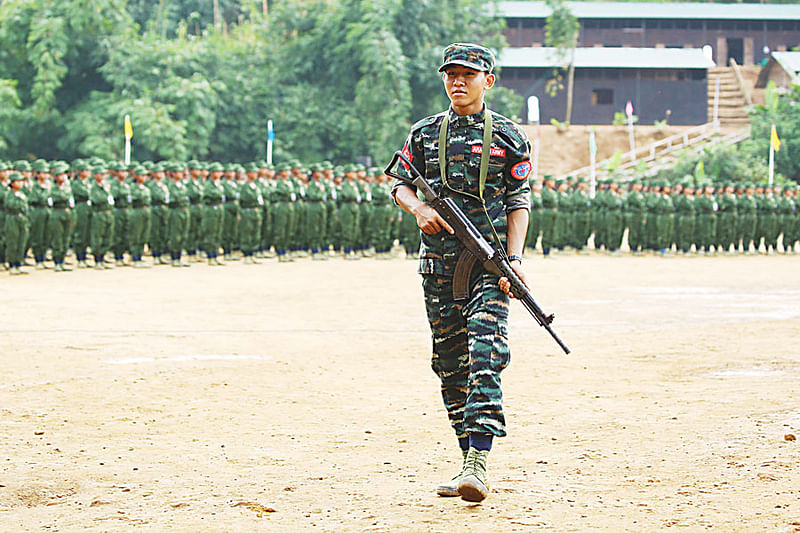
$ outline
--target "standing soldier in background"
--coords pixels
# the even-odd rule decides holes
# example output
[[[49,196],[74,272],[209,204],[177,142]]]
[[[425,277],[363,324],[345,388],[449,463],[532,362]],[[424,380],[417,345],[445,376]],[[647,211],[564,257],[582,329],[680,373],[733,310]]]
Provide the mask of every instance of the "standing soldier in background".
[[[326,237],[324,246],[325,252],[335,253],[336,247],[336,235],[338,222],[337,201],[338,190],[335,181],[335,169],[331,162],[326,161],[322,163],[325,176],[325,182],[327,196],[326,207],[326,227],[325,231]]]
[[[725,184],[720,195],[717,197],[718,207],[717,220],[716,247],[717,251],[722,251],[728,256],[732,246],[735,250],[738,246],[736,235],[738,224],[737,201],[732,184]]]
[[[544,175],[544,187],[542,190],[542,207],[541,211],[542,217],[542,250],[545,257],[549,256],[551,249],[554,245],[555,239],[555,230],[556,218],[558,214],[559,200],[555,187],[555,182],[552,175]]]
[[[194,159],[187,164],[189,174],[186,186],[189,202],[189,227],[186,245],[188,260],[193,262],[202,261],[197,255],[198,250],[202,247],[201,240],[202,210],[203,212],[202,193],[204,184],[201,179],[205,172],[204,165]]]
[[[36,270],[45,269],[45,255],[48,247],[47,228],[52,201],[50,197],[51,179],[49,164],[43,160],[36,160],[33,165],[36,179],[32,186],[28,196],[30,211],[30,243],[36,263]]]
[[[594,231],[594,246],[597,251],[603,249],[608,253],[608,226],[607,221],[608,188],[608,180],[598,180],[596,195],[592,203],[591,218]]]
[[[256,163],[249,163],[246,169],[247,181],[239,188],[239,197],[241,218],[240,227],[240,243],[244,258],[244,264],[255,264],[260,263],[253,257],[258,248],[260,239],[261,218],[264,201],[261,191],[256,182],[258,178],[258,169]]]
[[[758,245],[758,241],[756,241],[757,209],[757,201],[754,195],[755,187],[751,184],[744,185],[744,195],[740,197],[737,203],[740,223],[741,227],[740,231],[742,236],[742,251],[747,254],[757,253]],[[755,242],[755,252],[751,252],[751,246]]]
[[[569,243],[571,235],[570,231],[572,212],[572,208],[566,180],[560,179],[555,182],[558,201],[558,208],[556,212],[553,233],[554,235],[552,247],[559,251],[564,250]]]
[[[357,179],[357,183],[362,201],[359,205],[359,232],[357,236],[357,244],[355,247],[355,251],[365,257],[371,256],[371,225],[373,224],[372,217],[373,213],[371,185],[374,180],[374,176],[366,171],[363,165],[358,165]]]
[[[148,171],[143,167],[135,167],[132,172],[134,179],[134,184],[130,186],[131,208],[128,221],[128,233],[127,240],[134,268],[147,268],[148,266],[141,261],[144,250],[144,246],[149,237],[151,220],[151,191],[146,185]]]
[[[392,219],[394,212],[394,207],[391,198],[391,186],[386,175],[376,169],[371,169],[375,178],[371,188],[373,219],[371,227],[371,242],[375,247],[376,257],[379,259],[390,259],[390,253],[393,242],[391,234]]]
[[[55,182],[50,191],[50,196],[52,200],[52,209],[49,220],[48,233],[56,273],[72,270],[64,265],[64,261],[72,228],[72,209],[75,205],[71,187],[68,180],[68,168],[66,164],[59,164],[53,168]]]
[[[89,240],[91,209],[89,197],[89,189],[91,185],[88,178],[92,175],[87,163],[80,161],[73,167],[77,174],[72,183],[72,192],[75,203],[75,226],[72,235],[72,240],[71,245],[76,256],[77,264],[78,268],[87,268],[86,257],[89,244]]]
[[[279,262],[289,262],[293,260],[289,252],[291,234],[293,230],[294,214],[294,205],[297,197],[289,180],[289,164],[281,164],[276,167],[278,179],[273,189],[272,197],[274,201],[273,208],[273,239]]]
[[[794,202],[792,198],[792,189],[790,185],[786,185],[783,189],[783,194],[779,195],[777,199],[777,208],[779,232],[782,236],[783,249],[783,253],[788,253],[790,249],[793,249],[794,237],[793,238],[794,222]]]
[[[661,191],[659,183],[653,183],[648,187],[648,191],[644,194],[645,208],[645,237],[646,249],[654,252],[657,248],[658,235],[657,232],[657,215],[656,211]]]
[[[767,186],[765,189],[765,206],[767,206],[766,215],[766,219],[764,241],[765,248],[768,254],[774,254],[777,250],[777,241],[779,232],[778,221],[776,192],[778,195],[781,188]]]
[[[619,190],[619,186],[616,181],[610,180],[609,182],[605,205],[606,214],[605,218],[606,224],[606,246],[609,253],[616,254],[621,246],[624,231],[623,210],[622,212],[624,202]]]
[[[572,244],[578,253],[583,253],[591,233],[591,202],[588,192],[588,185],[584,178],[579,178],[576,183],[575,188],[571,196],[571,203],[573,210],[573,217]]]
[[[169,211],[167,239],[167,243],[173,267],[187,267],[191,265],[182,262],[182,255],[189,229],[190,220],[188,191],[183,181],[183,165],[175,162],[170,169],[168,186],[169,192]]]
[[[170,264],[163,255],[166,254],[167,244],[167,229],[169,218],[169,210],[168,205],[170,198],[169,189],[164,181],[165,177],[165,170],[163,164],[155,164],[151,170],[152,178],[148,183],[151,194],[151,224],[149,240],[150,247],[153,257],[154,265],[159,265]]]
[[[326,205],[327,197],[327,191],[323,181],[324,177],[322,166],[318,164],[315,164],[310,167],[311,177],[309,184],[306,188],[307,216],[307,231],[313,260],[323,260],[327,259],[323,248],[326,241],[327,211]]]
[[[93,175],[95,180],[92,184],[89,193],[92,211],[90,226],[90,244],[95,262],[95,268],[99,270],[111,268],[111,265],[105,263],[105,255],[111,246],[114,233],[114,220],[112,211],[114,207],[114,199],[111,193],[109,184],[105,181],[109,172],[104,168],[94,168]]]
[[[271,233],[272,223],[271,219],[272,185],[271,179],[274,174],[272,166],[261,160],[258,165],[258,170],[259,178],[257,183],[264,201],[262,208],[262,221],[260,231],[259,250],[256,254],[257,257],[265,258],[272,257],[270,249],[272,245],[272,237]]]
[[[131,194],[130,185],[127,180],[128,176],[127,170],[122,170],[120,166],[116,165],[117,169],[111,179],[110,188],[111,193],[114,198],[114,225],[113,248],[116,264],[116,266],[125,266],[124,253],[129,250],[128,240]]]
[[[743,233],[744,229],[743,216],[743,210],[741,202],[745,192],[745,185],[741,183],[735,185],[735,191],[737,206],[737,222],[734,237],[734,253],[738,253],[740,250],[740,245],[743,241]]]
[[[714,189],[712,185],[708,184],[703,187],[703,195],[697,198],[695,202],[696,222],[696,232],[698,236],[696,242],[698,254],[702,248],[703,253],[707,255],[711,253],[711,246],[715,242],[716,228],[716,212],[718,208],[715,196],[713,195]]]
[[[289,246],[290,254],[294,257],[303,257],[307,255],[307,229],[306,225],[307,211],[306,193],[305,188],[306,177],[304,171],[299,161],[296,160],[291,163],[291,172],[289,180],[295,195],[295,201],[293,217],[294,218],[292,231],[289,235]]]
[[[225,190],[222,178],[224,173],[221,163],[214,162],[209,165],[209,177],[204,186],[202,197],[204,203],[202,221],[202,231],[203,247],[206,253],[209,266],[221,266],[224,264],[218,260],[218,255],[222,242],[223,221],[224,215]]]
[[[686,180],[683,185],[682,194],[675,196],[673,201],[676,214],[675,226],[676,244],[676,250],[682,254],[689,254],[694,241],[695,229],[695,203],[694,190],[690,180]]]
[[[340,207],[339,212],[341,224],[341,236],[345,260],[360,259],[355,250],[358,245],[358,237],[360,233],[359,217],[360,213],[359,205],[362,200],[359,188],[356,182],[357,174],[357,169],[355,165],[351,165],[345,169],[345,180],[342,184],[339,194]]]
[[[541,232],[542,204],[542,188],[539,182],[530,177],[531,197],[531,203],[528,229],[526,237],[526,249],[535,250]]]
[[[224,210],[222,240],[222,245],[224,252],[224,257],[226,261],[238,260],[233,253],[238,244],[239,208],[238,202],[239,198],[239,186],[237,182],[237,169],[236,165],[229,165],[225,171],[225,181],[223,182],[224,192]]]
[[[15,172],[9,176],[11,190],[5,194],[4,204],[5,220],[5,242],[6,246],[5,257],[8,263],[8,268],[11,275],[28,274],[21,269],[26,250],[27,236],[29,229],[29,220],[28,216],[29,210],[28,200],[22,190],[25,179],[22,174]]]
[[[628,242],[630,250],[634,255],[642,255],[644,247],[644,236],[645,228],[644,224],[645,214],[645,204],[641,181],[637,180],[633,180],[629,186],[629,191],[623,203],[623,209],[625,216],[625,224],[628,229]]]

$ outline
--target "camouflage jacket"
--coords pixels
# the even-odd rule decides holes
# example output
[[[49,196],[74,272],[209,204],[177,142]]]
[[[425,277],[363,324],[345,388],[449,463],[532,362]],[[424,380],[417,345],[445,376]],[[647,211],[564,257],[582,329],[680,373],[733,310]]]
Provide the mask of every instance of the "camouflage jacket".
[[[483,148],[484,121],[486,109],[474,115],[460,116],[451,110],[425,118],[413,126],[404,146],[403,151],[418,171],[423,175],[434,190],[441,194],[445,191],[476,226],[487,240],[493,241],[491,225],[493,225],[504,247],[507,233],[507,213],[519,209],[530,210],[530,189],[528,177],[532,168],[530,160],[531,147],[526,135],[514,122],[492,111],[493,127],[487,177],[483,197],[486,208],[486,213],[478,200],[461,194],[479,195],[479,171]],[[419,272],[451,276],[462,249],[460,242],[447,232],[442,231],[435,235],[422,234]],[[444,185],[443,177],[440,172],[438,153],[441,120],[448,120],[445,171],[449,191]],[[408,176],[408,170],[401,164],[398,170]]]

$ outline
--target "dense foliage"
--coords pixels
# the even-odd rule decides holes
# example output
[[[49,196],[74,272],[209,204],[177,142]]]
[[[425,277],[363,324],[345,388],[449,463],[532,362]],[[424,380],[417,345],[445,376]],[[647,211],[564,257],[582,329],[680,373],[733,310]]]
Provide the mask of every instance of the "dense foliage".
[[[502,21],[489,16],[491,5],[479,0],[302,0],[283,2],[248,0],[7,0],[0,3],[0,159],[32,158],[71,159],[82,156],[121,157],[123,150],[122,127],[124,115],[132,115],[135,159],[198,158],[233,162],[264,158],[267,120],[273,119],[276,133],[275,159],[350,161],[359,158],[381,163],[401,144],[411,123],[447,106],[437,70],[442,47],[452,41],[478,40],[498,50],[503,47]],[[521,99],[508,90],[496,88],[490,94],[490,106],[501,113],[515,115],[521,108]]]
[[[714,146],[707,148],[699,155],[689,151],[681,156],[674,167],[661,171],[658,177],[672,182],[690,178],[696,183],[766,183],[768,179],[768,160],[771,126],[775,124],[781,142],[779,151],[775,152],[774,180],[779,184],[788,180],[800,181],[800,161],[797,156],[800,145],[800,87],[796,87],[790,92],[783,94],[776,90],[773,85],[766,91],[766,105],[755,106],[751,112],[751,133],[750,138],[736,146]]]

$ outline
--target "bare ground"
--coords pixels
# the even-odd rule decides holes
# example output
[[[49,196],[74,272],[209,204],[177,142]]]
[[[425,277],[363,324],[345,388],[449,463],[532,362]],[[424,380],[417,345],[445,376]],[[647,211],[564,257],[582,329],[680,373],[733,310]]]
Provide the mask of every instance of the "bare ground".
[[[567,358],[516,303],[511,318],[512,363],[503,376],[509,432],[490,455],[491,496],[481,506],[434,496],[433,487],[457,471],[457,452],[428,362],[431,345],[413,261],[310,262],[174,269],[50,272],[0,279],[4,321],[0,329],[0,528],[4,531],[533,531],[662,531],[668,529],[738,531],[800,531],[800,441],[800,400],[796,389],[800,372],[800,256],[687,258],[564,256],[526,261],[540,305],[557,314],[555,328],[575,352]]]

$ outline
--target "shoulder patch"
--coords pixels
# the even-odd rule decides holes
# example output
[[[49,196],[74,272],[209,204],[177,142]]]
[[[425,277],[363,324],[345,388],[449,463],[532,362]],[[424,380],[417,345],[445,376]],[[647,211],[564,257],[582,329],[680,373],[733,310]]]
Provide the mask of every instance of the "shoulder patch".
[[[530,160],[526,160],[517,163],[510,169],[510,173],[513,178],[521,181],[527,179],[532,169],[532,164]]]

